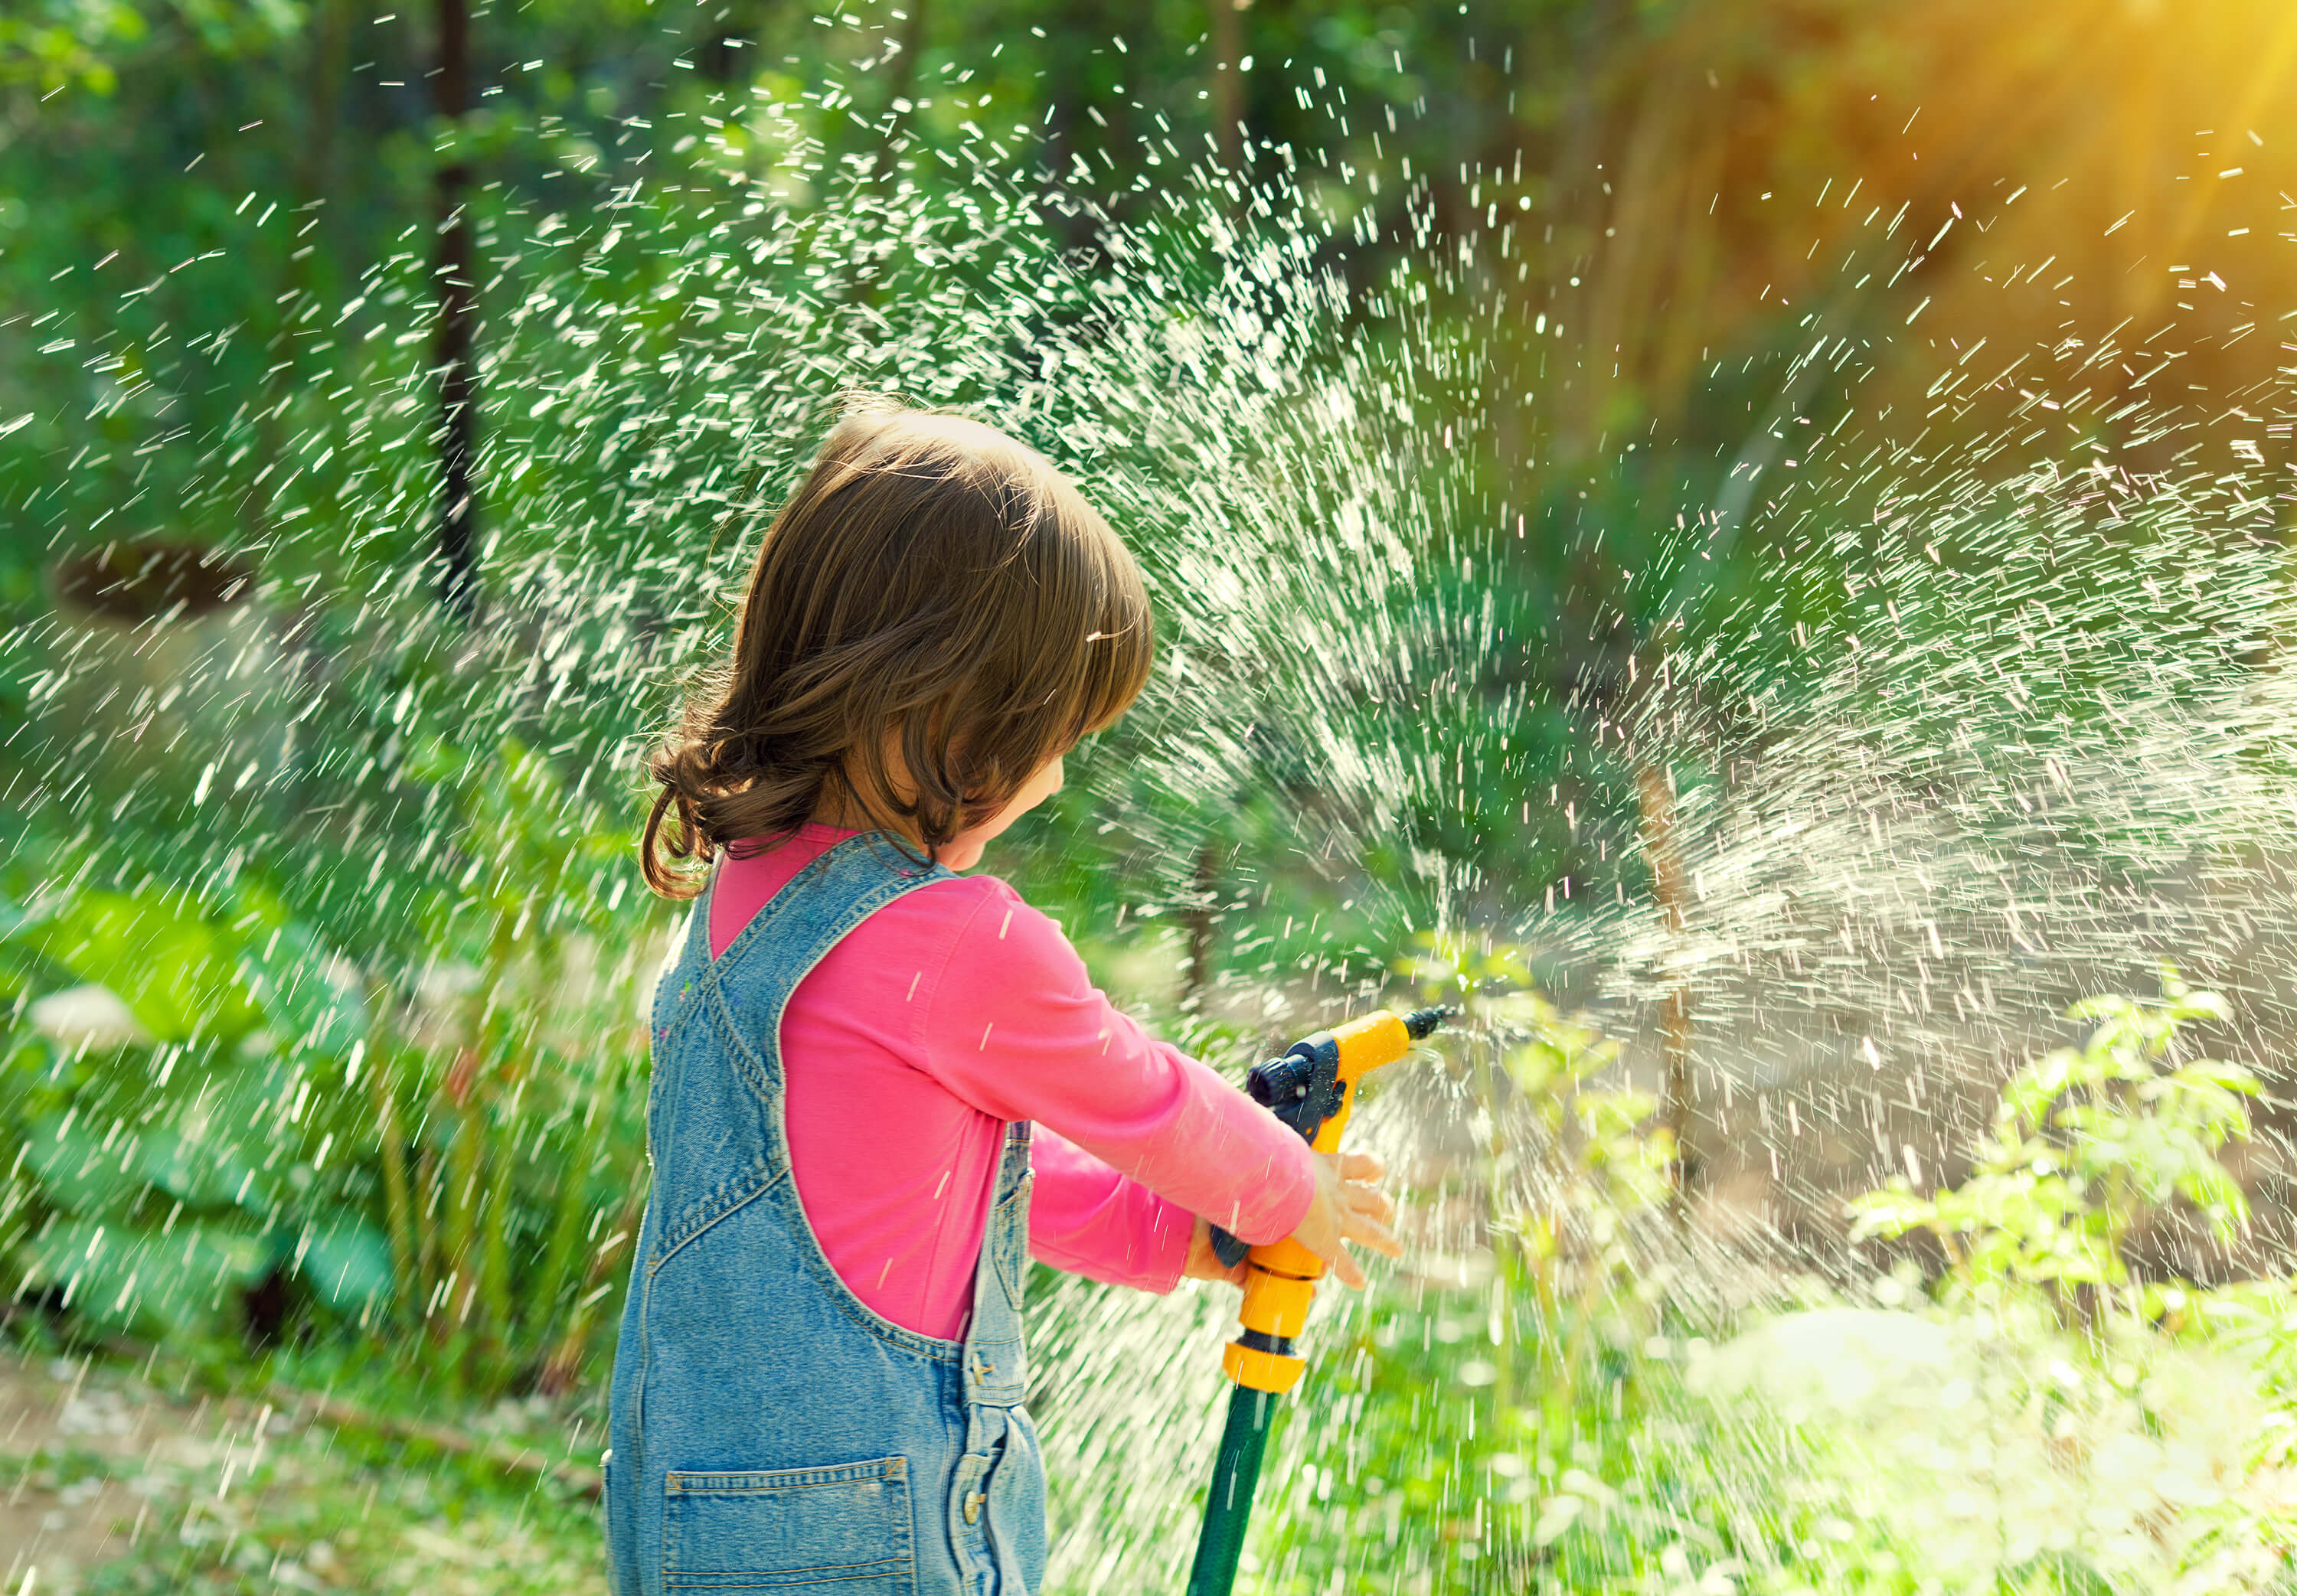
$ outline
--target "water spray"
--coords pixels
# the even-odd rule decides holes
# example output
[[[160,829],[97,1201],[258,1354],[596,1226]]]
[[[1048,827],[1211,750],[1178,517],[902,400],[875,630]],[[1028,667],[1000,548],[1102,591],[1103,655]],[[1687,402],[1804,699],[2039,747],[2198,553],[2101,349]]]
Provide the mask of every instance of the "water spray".
[[[1292,1238],[1253,1247],[1216,1227],[1211,1235],[1215,1254],[1225,1266],[1245,1261],[1247,1272],[1239,1314],[1243,1332],[1223,1349],[1223,1367],[1234,1383],[1187,1596],[1227,1596],[1232,1586],[1278,1396],[1293,1388],[1306,1367],[1293,1349],[1326,1263]],[[1385,1008],[1297,1042],[1280,1057],[1255,1067],[1247,1082],[1252,1097],[1303,1137],[1317,1153],[1334,1154],[1353,1110],[1356,1083],[1371,1072],[1397,1060],[1459,1010],[1430,1006],[1401,1016]]]

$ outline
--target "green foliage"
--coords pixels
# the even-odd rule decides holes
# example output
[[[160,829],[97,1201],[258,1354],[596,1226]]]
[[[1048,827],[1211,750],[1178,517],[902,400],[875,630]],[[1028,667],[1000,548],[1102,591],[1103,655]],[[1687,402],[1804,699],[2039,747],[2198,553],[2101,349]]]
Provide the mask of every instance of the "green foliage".
[[[1492,1130],[1476,1166],[1425,1203],[1485,1202],[1488,1271],[1471,1281],[1437,1280],[1371,1304],[1348,1350],[1329,1353],[1339,1422],[1303,1450],[1308,1470],[1261,1544],[1266,1589],[1288,1592],[1627,1590],[1898,1596],[1947,1590],[2021,1596],[2110,1592],[2277,1592],[2297,1537],[2289,1466],[2297,1454],[2297,1306],[2284,1279],[2202,1287],[2137,1275],[2122,1247],[2172,1204],[2192,1207],[2222,1235],[2243,1213],[2213,1156],[2244,1133],[2254,1082],[2242,1070],[2194,1057],[2188,1028],[2227,1016],[2223,1001],[2167,977],[2161,1000],[2096,999],[2072,1010],[2091,1034],[2019,1072],[1969,1181],[1924,1198],[1901,1187],[1857,1205],[1866,1234],[1941,1226],[1954,1259],[1931,1301],[1914,1265],[1851,1287],[1781,1280],[1756,1304],[1728,1313],[1681,1292],[1665,1209],[1668,1151],[1643,1098],[1620,1082],[1617,1047],[1530,994],[1519,950],[1423,940],[1403,964],[1430,997],[1460,993],[1509,1028],[1479,1091]],[[2076,1317],[2103,1290],[2124,1310]]]
[[[1763,14],[1708,34],[1675,6],[1601,18],[1537,4],[1423,10],[1338,2],[1237,14],[1239,61],[1223,62],[1198,11],[1154,10],[1115,26],[1066,0],[968,10],[869,6],[824,14],[686,0],[551,0],[473,19],[476,107],[453,125],[432,112],[430,14],[319,0],[44,0],[0,20],[20,136],[0,152],[0,295],[22,312],[0,325],[0,602],[20,619],[43,612],[54,555],[133,534],[259,551],[265,588],[311,619],[315,657],[338,657],[355,610],[378,632],[419,628],[434,588],[433,178],[451,160],[478,169],[466,204],[482,257],[482,572],[490,596],[528,597],[536,550],[596,538],[594,569],[628,569],[667,545],[690,559],[750,530],[729,509],[782,479],[748,470],[737,367],[680,357],[738,345],[751,368],[813,372],[825,388],[873,359],[887,305],[911,317],[949,275],[920,245],[958,234],[1017,238],[966,163],[993,146],[996,184],[1063,195],[1045,250],[1076,269],[1060,314],[1093,318],[1099,211],[1153,239],[1175,284],[1200,285],[1218,262],[1171,214],[1229,131],[1216,120],[1230,86],[1247,129],[1242,210],[1314,211],[1337,224],[1316,264],[1346,286],[1360,345],[1436,357],[1420,381],[1459,415],[1460,495],[1414,606],[1349,605],[1348,626],[1410,638],[1469,617],[1480,642],[1474,679],[1400,683],[1332,709],[1343,739],[1375,722],[1405,724],[1392,809],[1291,894],[1300,925],[1354,903],[1346,960],[1361,971],[1473,867],[1527,890],[1614,874],[1633,784],[1566,698],[1608,679],[1674,608],[1681,585],[1628,574],[1682,564],[1729,600],[1765,583],[1750,559],[1687,560],[1683,513],[1714,500],[1733,449],[1767,429],[1778,350],[1803,341],[1797,317],[1734,309],[1710,337],[1703,280],[1683,293],[1627,258],[1617,274],[1690,309],[1649,317],[1671,371],[1618,376],[1616,334],[1638,317],[1582,274],[1594,239],[1654,231],[1597,219],[1613,205],[1599,128],[1635,126],[1638,74],[1678,48],[1744,72],[1758,100],[1824,58],[1840,6],[1810,36]],[[1203,837],[1252,861],[1221,883],[1242,894],[1314,847],[1279,824],[1316,801],[1292,781],[1302,751],[1272,746],[1250,794],[1214,782],[1156,813],[1126,861],[1169,907],[1193,892],[1186,864]],[[316,756],[335,787],[281,802],[274,835],[391,811],[399,745],[334,678]],[[662,478],[664,434],[704,424],[728,435],[726,471]],[[561,618],[589,646],[559,653],[566,675],[646,631],[621,615]],[[1487,558],[1453,558],[1449,535],[1511,523],[1529,531]],[[581,728],[603,760],[634,721]],[[889,360],[873,379],[914,386],[924,374]],[[1496,414],[1498,391],[1520,397],[1528,423]],[[1492,256],[1494,234],[1512,234],[1516,270]],[[708,603],[706,572],[671,623]],[[773,416],[777,456],[803,440]],[[788,302],[815,308],[793,337]],[[1504,383],[1476,353],[1500,347]]]
[[[1694,1368],[1692,1384],[1726,1425],[1768,1417],[1786,1423],[1772,1476],[1782,1537],[1809,1551],[1816,1589],[1885,1592],[1921,1591],[2263,1592],[2282,1591],[2297,1533],[2289,1492],[2291,1282],[2278,1278],[2205,1287],[2136,1271],[2128,1246],[2138,1229],[2181,1204],[2221,1240],[2238,1235],[2246,1202],[2216,1156],[2227,1141],[2247,1136],[2257,1082],[2246,1069],[2191,1056],[2186,1027],[2229,1017],[2227,1004],[2165,972],[2161,999],[2094,998],[2069,1012],[2092,1028],[2084,1043],[2033,1060],[2004,1085],[1991,1130],[1964,1182],[1923,1197],[1899,1181],[1850,1205],[1859,1238],[1929,1232],[1946,1249],[1947,1267],[1928,1299],[1911,1262],[1859,1292],[1877,1307],[1823,1294],[1805,1311],[1760,1318]]]
[[[1955,1288],[1986,1297],[2005,1284],[2046,1288],[2063,1309],[2074,1307],[2083,1288],[2123,1292],[2132,1282],[2126,1246],[2145,1219],[2182,1197],[2221,1242],[2234,1238],[2247,1223],[2247,1199],[2217,1157],[2226,1142],[2250,1135],[2248,1100],[2261,1090],[2253,1072],[2242,1065],[2184,1057],[2180,1031],[2197,1021],[2228,1019],[2230,1009],[2218,994],[2194,991],[2166,971],[2161,1000],[2099,997],[2075,1006],[2068,1016],[2093,1027],[2083,1047],[2056,1049],[2021,1069],[2002,1090],[1990,1136],[1977,1150],[1972,1174],[1959,1186],[1926,1197],[1901,1180],[1852,1204],[1854,1240],[1928,1230],[1947,1248]]]
[[[1496,1229],[1514,1237],[1539,1280],[1539,1300],[1551,1304],[1561,1290],[1589,1302],[1630,1287],[1638,1265],[1630,1232],[1670,1197],[1675,1150],[1672,1133],[1656,1121],[1659,1101],[1628,1084],[1619,1065],[1619,1045],[1583,1020],[1564,1016],[1531,985],[1532,975],[1524,950],[1509,943],[1470,945],[1458,938],[1422,933],[1395,967],[1430,1001],[1472,997],[1472,1014],[1507,1041],[1497,1049],[1498,1068],[1482,1082],[1487,1101],[1516,1104],[1531,1121],[1493,1134],[1481,1179],[1511,1205],[1496,1216]]]
[[[215,1222],[184,1223],[170,1230],[126,1230],[93,1220],[58,1217],[44,1226],[19,1253],[21,1287],[54,1289],[60,1309],[74,1309],[98,1325],[119,1324],[169,1337],[209,1332],[229,1321],[238,1305],[235,1294],[266,1275],[278,1260],[262,1235]]]
[[[0,1486],[22,1510],[49,1519],[39,1547],[36,1589],[65,1588],[95,1596],[268,1596],[281,1590],[566,1596],[604,1589],[597,1503],[558,1477],[492,1467],[484,1453],[455,1453],[391,1430],[409,1419],[527,1456],[578,1459],[597,1451],[573,1424],[534,1403],[504,1403],[489,1412],[441,1411],[435,1383],[408,1375],[379,1378],[374,1364],[328,1370],[281,1357],[268,1373],[302,1389],[332,1388],[337,1404],[325,1418],[298,1406],[169,1389],[169,1376],[192,1376],[172,1357],[137,1378],[120,1366],[55,1359],[45,1370],[6,1354],[0,1373],[37,1417],[0,1444]],[[135,1419],[135,1436],[76,1434],[52,1422],[57,1410]]]
[[[1786,485],[1766,529],[1717,510],[1769,471],[1772,441],[1840,430],[1865,352],[1812,390],[1782,389],[1781,351],[1832,340],[1872,352],[1900,322],[1879,297],[1828,306],[1815,296],[1865,244],[1761,211],[1754,196],[1912,190],[1897,181],[1902,91],[1968,53],[1969,6],[1409,8],[1348,1],[1222,12],[1256,59],[1218,61],[1199,6],[1107,20],[1067,0],[992,11],[561,0],[475,9],[478,110],[442,123],[421,9],[387,14],[345,0],[22,0],[0,9],[0,604],[30,623],[58,553],[129,534],[259,552],[267,603],[293,620],[284,701],[248,706],[305,730],[263,781],[123,808],[52,781],[82,728],[52,703],[43,627],[11,628],[0,788],[38,794],[0,901],[0,1131],[22,1152],[0,1185],[0,1246],[21,1282],[78,1323],[220,1337],[244,1286],[293,1280],[304,1324],[361,1345],[394,1344],[470,1390],[570,1383],[611,1318],[642,1177],[631,992],[661,918],[631,889],[617,770],[664,661],[714,638],[749,506],[771,499],[803,428],[771,417],[761,466],[737,441],[762,424],[715,343],[824,383],[862,369],[898,386],[917,366],[876,359],[888,306],[916,326],[959,271],[924,246],[1000,233],[967,179],[943,175],[994,145],[1055,241],[1020,267],[1088,326],[1108,234],[1080,194],[1121,223],[1161,220],[1231,92],[1242,211],[1300,204],[1344,223],[1320,257],[1347,289],[1361,345],[1434,354],[1433,409],[1395,418],[1466,462],[1429,546],[1397,551],[1425,603],[1335,588],[1256,620],[1320,670],[1316,643],[1342,638],[1345,673],[1397,641],[1466,625],[1467,679],[1345,677],[1305,735],[1247,703],[1233,759],[1164,772],[1161,791],[1127,791],[1130,832],[1102,842],[1082,786],[1017,873],[1078,930],[1133,939],[1141,920],[1208,938],[1211,964],[1321,982],[1375,975],[1404,929],[1503,883],[1525,909],[1549,883],[1641,892],[1622,684],[1679,617],[1696,633],[1756,599],[1782,675],[1802,620],[1857,616],[1832,560],[1779,580],[1762,537],[1823,539],[1858,528],[1863,489]],[[1882,1510],[1818,1489],[1756,1513],[1739,1499],[1760,1462],[1688,1429],[1679,1363],[1697,1326],[1676,1322],[1650,1235],[1675,1152],[1615,1048],[1532,996],[1528,961],[1429,942],[1406,972],[1512,1030],[1467,1071],[1492,1120],[1473,1171],[1447,1194],[1478,1212],[1474,1287],[1432,1284],[1370,1316],[1346,1387],[1363,1417],[1276,1533],[1295,1569],[1526,1590],[1747,1580],[1906,1589],[1910,1547],[1857,1527]],[[2086,1364],[2054,1328],[2119,1295],[2155,1339],[2221,1351],[2263,1381],[2269,1414],[2297,1394],[2297,1322],[2279,1281],[2209,1289],[2138,1279],[2129,1244],[2174,1205],[2236,1234],[2245,1210],[2216,1154],[2247,1131],[2246,1074],[2178,1052],[2178,1027],[2211,1016],[2202,996],[2096,1007],[2089,1042],[2029,1067],[1970,1182],[1925,1197],[1900,1189],[1866,1200],[1863,1234],[1925,1232],[1950,1251],[1943,1312],[2005,1304],[2015,1355],[1980,1406],[2038,1417],[2006,1451],[2178,1430],[2180,1408]],[[478,169],[465,200],[484,263],[482,568],[496,614],[542,618],[502,652],[531,673],[479,686],[431,577],[434,177],[444,163]],[[2062,1546],[1978,1562],[2003,1589],[2077,1588],[2095,1575]],[[635,579],[567,614],[562,574],[668,559],[682,584],[666,597]],[[1377,751],[1379,767],[1343,801],[1320,788],[1317,741]],[[886,186],[922,197],[923,234],[872,233]],[[948,314],[938,355],[1031,330]],[[1941,239],[1905,304],[1944,290],[1952,253],[1988,224]],[[1995,146],[1931,147],[1922,169],[1994,173]],[[2078,653],[2054,690],[2069,703],[2120,667]],[[1931,624],[1967,622],[1950,539]],[[1168,272],[1201,286],[1216,266],[1171,228]],[[1193,1020],[1199,1047],[1248,1047],[1235,1021]],[[723,461],[670,448],[681,430],[715,429]],[[1395,1555],[1334,1551],[1375,1525]],[[2129,393],[2107,374],[2081,430]],[[1884,703],[1894,726],[1961,706]],[[66,721],[48,740],[12,734],[44,715]]]
[[[252,882],[226,912],[204,912],[176,894],[90,890],[70,893],[48,912],[19,914],[6,947],[27,982],[0,1086],[0,1115],[24,1147],[0,1243],[15,1235],[16,1289],[53,1294],[57,1304],[95,1323],[163,1334],[210,1333],[237,1320],[239,1291],[276,1271],[294,1271],[313,1248],[332,1268],[320,1298],[356,1318],[375,1297],[372,1274],[352,1266],[380,1233],[327,1209],[356,1183],[342,1155],[360,1131],[361,1115],[334,1095],[366,1049],[367,1020],[359,991],[342,988],[343,961]]]
[[[611,1317],[621,1256],[643,1196],[635,1069],[643,1050],[630,997],[655,931],[648,900],[607,884],[627,872],[627,836],[538,753],[508,738],[482,758],[440,744],[414,761],[442,797],[460,860],[417,886],[408,909],[427,957],[404,961],[389,945],[345,951],[294,909],[309,883],[244,872],[221,904],[201,904],[181,891],[74,885],[88,861],[65,851],[47,856],[0,916],[0,963],[17,996],[0,1078],[0,1123],[25,1149],[0,1197],[0,1245],[14,1266],[11,1285],[92,1327],[209,1340],[246,1329],[243,1294],[266,1279],[289,1282],[315,1328],[406,1345],[402,1332],[427,1328],[452,1373],[489,1392],[518,1377],[571,1382]]]
[[[1398,1588],[1503,1592],[1631,1589],[1743,1569],[1737,1545],[1749,1526],[1728,1491],[1729,1458],[1681,1428],[1685,1328],[1672,1312],[1651,1242],[1670,1193],[1671,1139],[1652,1120],[1653,1101],[1622,1081],[1618,1043],[1533,991],[1521,949],[1423,936],[1398,964],[1428,1000],[1467,995],[1470,1027],[1492,1033],[1471,1077],[1486,1110],[1475,1158],[1437,1189],[1412,1194],[1421,1212],[1474,1212],[1468,1263],[1427,1261],[1431,1279],[1371,1302],[1346,1345],[1318,1349],[1319,1380],[1337,1383],[1319,1401],[1350,1417],[1305,1445],[1313,1488],[1289,1501],[1262,1549],[1271,1591],[1372,1592]]]
[[[110,95],[117,86],[117,74],[108,57],[118,48],[138,41],[148,29],[144,14],[125,0],[28,0],[0,16],[0,86],[13,81],[34,84],[49,95],[77,84],[97,95]]]

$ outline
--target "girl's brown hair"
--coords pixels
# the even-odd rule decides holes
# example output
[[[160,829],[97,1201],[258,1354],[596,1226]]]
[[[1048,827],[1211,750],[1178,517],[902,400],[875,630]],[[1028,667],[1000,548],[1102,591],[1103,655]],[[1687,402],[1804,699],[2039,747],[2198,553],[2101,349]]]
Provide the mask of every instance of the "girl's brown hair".
[[[700,681],[676,730],[647,763],[659,786],[640,846],[643,876],[655,893],[682,899],[698,891],[697,867],[741,839],[780,840],[824,810],[855,815],[923,845],[928,855],[1006,806],[1042,765],[1122,714],[1150,671],[1154,637],[1140,572],[1116,533],[1045,457],[991,427],[959,416],[879,406],[849,414],[828,435],[815,463],[763,535],[740,614],[732,659]],[[896,735],[908,791],[895,784],[886,753]]]

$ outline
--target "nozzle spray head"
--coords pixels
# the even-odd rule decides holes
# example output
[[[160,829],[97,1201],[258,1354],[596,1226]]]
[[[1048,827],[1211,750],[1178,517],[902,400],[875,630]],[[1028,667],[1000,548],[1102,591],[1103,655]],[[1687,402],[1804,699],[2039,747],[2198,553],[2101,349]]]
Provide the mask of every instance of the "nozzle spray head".
[[[1258,1065],[1247,1078],[1248,1095],[1305,1139],[1313,1143],[1328,1120],[1343,1110],[1348,1090],[1343,1077],[1342,1035],[1327,1030],[1294,1044],[1283,1056]],[[1402,1016],[1401,1027],[1411,1041],[1422,1041],[1461,1011],[1450,1006],[1432,1006]],[[1232,1266],[1247,1255],[1247,1244],[1215,1226],[1211,1235],[1214,1253],[1223,1265]],[[1391,1039],[1397,1019],[1387,1011],[1341,1026],[1342,1033],[1378,1038],[1384,1024]],[[1400,1049],[1374,1063],[1382,1063],[1404,1051]]]
[[[1322,1123],[1339,1109],[1344,1098],[1340,1041],[1328,1030],[1294,1044],[1284,1056],[1258,1065],[1249,1074],[1247,1084],[1249,1094],[1308,1139],[1313,1139]],[[1423,1040],[1461,1011],[1448,1005],[1420,1008],[1402,1017],[1403,1029],[1412,1041]]]
[[[1404,1024],[1408,1033],[1413,1041],[1424,1040],[1446,1021],[1458,1017],[1461,1011],[1457,1006],[1439,1005],[1420,1008],[1404,1016]]]

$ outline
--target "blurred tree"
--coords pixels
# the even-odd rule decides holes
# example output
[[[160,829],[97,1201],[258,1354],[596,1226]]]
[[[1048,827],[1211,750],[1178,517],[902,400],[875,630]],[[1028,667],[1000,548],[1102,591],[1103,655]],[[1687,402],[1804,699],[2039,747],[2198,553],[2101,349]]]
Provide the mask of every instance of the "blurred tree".
[[[1463,529],[1500,529],[1498,561],[1459,572],[1456,610],[1492,594],[1494,632],[1464,736],[1493,790],[1426,807],[1419,843],[1481,860],[1516,893],[1604,878],[1652,892],[1635,835],[1651,830],[1651,775],[1697,779],[1717,753],[1646,734],[1651,669],[1764,590],[1796,496],[1852,522],[1893,490],[1892,476],[1802,487],[1814,451],[2009,440],[1978,471],[2096,443],[2125,470],[2287,467],[2284,209],[2297,188],[2297,25],[2284,0],[2231,0],[2186,15],[2144,0],[1878,8],[1848,0],[1485,0],[1420,9],[1351,0],[1162,0],[1122,22],[1077,0],[870,0],[823,12],[759,0],[550,0],[470,6],[465,93],[448,99],[431,14],[347,0],[19,0],[0,22],[0,604],[29,616],[54,551],[128,535],[265,547],[275,574],[323,584],[276,517],[373,493],[374,456],[341,446],[362,396],[484,350],[475,302],[515,307],[537,215],[560,218],[556,238],[598,236],[638,193],[663,217],[699,207],[714,173],[753,170],[799,210],[844,201],[791,178],[779,156],[812,139],[896,182],[940,182],[931,152],[991,137],[1029,162],[1080,266],[1097,259],[1097,214],[1138,221],[1204,160],[1245,175],[1238,207],[1313,206],[1337,223],[1322,260],[1354,288],[1363,338],[1479,350],[1443,403],[1476,489],[1455,507]],[[441,493],[441,527],[398,526],[365,558],[460,562],[490,469],[466,387],[440,414],[467,482]]]
[[[481,489],[475,475],[479,395],[477,371],[478,268],[474,243],[475,228],[466,202],[473,177],[463,147],[470,74],[468,0],[436,0],[437,62],[432,73],[435,108],[454,149],[438,165],[435,176],[437,249],[435,276],[437,295],[436,358],[439,374],[440,483],[439,549],[442,600],[462,619],[473,619],[477,606],[477,502]]]
[[[111,95],[118,80],[111,55],[142,39],[148,28],[144,14],[127,0],[26,0],[0,17],[0,84],[36,85],[44,98],[76,85],[99,95]]]

